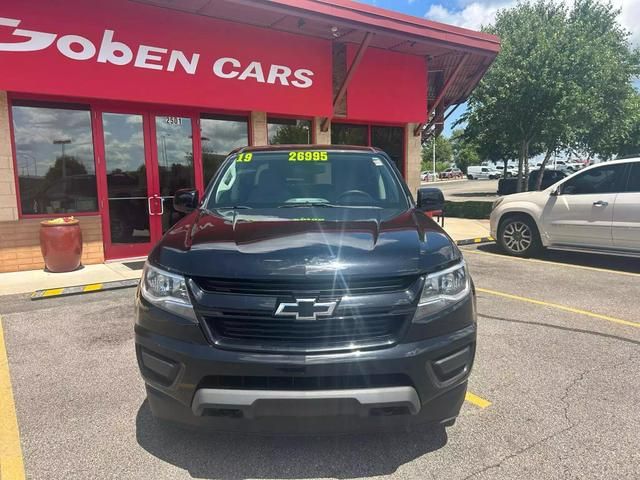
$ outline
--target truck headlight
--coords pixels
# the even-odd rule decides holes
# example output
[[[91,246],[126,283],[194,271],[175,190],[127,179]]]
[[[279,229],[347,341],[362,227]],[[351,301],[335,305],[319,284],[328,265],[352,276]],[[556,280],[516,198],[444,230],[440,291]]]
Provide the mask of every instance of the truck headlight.
[[[165,271],[153,266],[146,262],[144,267],[140,285],[142,296],[149,302],[157,307],[196,322],[197,320],[187,289],[185,280],[183,276]]]
[[[456,304],[465,299],[471,291],[471,285],[465,262],[461,261],[459,264],[444,270],[430,274],[426,276],[422,293],[419,301],[417,310],[414,318],[417,323],[428,321],[428,317]]]

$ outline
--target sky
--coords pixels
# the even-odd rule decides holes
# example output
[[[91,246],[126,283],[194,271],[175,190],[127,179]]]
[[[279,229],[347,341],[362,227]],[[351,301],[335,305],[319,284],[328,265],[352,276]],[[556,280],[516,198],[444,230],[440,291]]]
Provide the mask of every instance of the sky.
[[[358,0],[360,2],[411,15],[458,26],[478,30],[483,25],[493,24],[497,10],[514,6],[519,0]],[[635,47],[640,47],[640,0],[611,0],[614,6],[621,9],[620,22],[631,33],[630,40]],[[464,112],[466,104],[462,104],[448,119],[445,124],[444,135],[450,135],[453,125]],[[640,80],[635,82],[636,88],[640,89]],[[565,0],[568,4],[571,0]]]

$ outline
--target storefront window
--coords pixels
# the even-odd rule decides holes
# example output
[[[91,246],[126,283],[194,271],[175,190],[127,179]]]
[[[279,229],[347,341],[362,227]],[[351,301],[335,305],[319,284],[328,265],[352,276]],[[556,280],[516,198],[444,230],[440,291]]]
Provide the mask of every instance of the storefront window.
[[[307,120],[274,118],[270,118],[267,125],[269,145],[284,144],[311,144],[312,140],[311,121]]]
[[[402,127],[376,126],[371,126],[371,146],[379,148],[387,153],[395,163],[400,172],[403,172],[404,142],[403,135],[404,131]]]
[[[367,146],[369,142],[368,139],[368,126],[366,125],[343,124],[339,123],[333,123],[331,126],[331,135],[332,143],[336,145],[356,145]]]
[[[203,116],[200,121],[201,131],[202,160],[205,186],[208,184],[230,151],[236,148],[248,145],[248,126],[247,119],[242,117],[226,116]]]
[[[70,214],[80,212],[93,212],[98,211],[94,154],[92,136],[90,109],[80,106],[63,107],[14,103],[12,108],[20,199],[22,214]]]

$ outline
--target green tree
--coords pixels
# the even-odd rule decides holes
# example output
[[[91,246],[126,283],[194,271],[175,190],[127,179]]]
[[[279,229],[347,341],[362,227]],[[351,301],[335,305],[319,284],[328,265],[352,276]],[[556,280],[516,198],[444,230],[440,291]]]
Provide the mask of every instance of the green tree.
[[[441,170],[447,169],[453,158],[453,151],[451,143],[448,139],[440,135],[434,138],[433,137],[423,145],[422,154],[422,170],[431,171],[433,170],[433,152],[434,140],[435,142],[435,149],[436,163],[441,163],[446,166]]]
[[[609,138],[611,124],[625,130],[620,118],[631,92],[631,79],[638,71],[638,55],[630,49],[627,32],[617,23],[617,11],[609,4],[601,4],[594,0],[577,0],[572,8],[547,0],[523,3],[498,13],[495,25],[485,30],[501,36],[502,48],[493,66],[469,99],[469,109],[463,120],[477,137],[479,145],[489,141],[488,149],[497,151],[501,155],[510,155],[515,151],[519,160],[518,191],[527,185],[528,158],[543,152],[547,162],[555,152],[579,147],[583,150],[604,151],[604,145],[617,143]]]
[[[47,171],[45,175],[46,180],[50,183],[62,178],[87,174],[87,170],[83,163],[72,156],[66,155],[57,157],[54,163]]]
[[[294,125],[288,125],[280,126],[275,134],[270,138],[269,143],[273,145],[280,144],[306,144],[311,143],[310,137],[311,135],[308,125],[301,125],[298,124]]]
[[[625,116],[628,122],[628,126],[624,137],[620,139],[614,153],[618,157],[640,156],[640,93],[636,92],[630,99],[627,106],[627,113]]]
[[[466,136],[464,130],[460,129],[457,129],[452,132],[450,140],[453,152],[453,158],[456,165],[459,168],[466,174],[468,166],[473,165],[479,165],[481,162],[481,158],[478,152],[478,146]]]

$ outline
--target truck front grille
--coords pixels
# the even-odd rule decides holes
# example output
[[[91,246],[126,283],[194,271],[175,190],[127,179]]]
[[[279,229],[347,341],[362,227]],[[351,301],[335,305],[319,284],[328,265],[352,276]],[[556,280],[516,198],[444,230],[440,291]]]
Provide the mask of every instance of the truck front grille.
[[[405,323],[406,314],[391,314],[383,315],[322,318],[315,320],[300,320],[276,318],[272,316],[251,316],[226,312],[219,316],[204,316],[205,320],[214,337],[220,345],[248,347],[255,350],[276,350],[280,351],[297,350],[338,350],[344,348],[352,348],[357,346],[380,345],[391,343]]]
[[[311,279],[307,278],[297,279],[273,279],[259,280],[237,279],[221,279],[197,277],[193,278],[197,285],[206,292],[274,296],[282,297],[301,292],[323,296],[367,295],[404,291],[418,279],[414,276],[402,276],[377,279],[373,278],[358,278],[338,277]]]
[[[284,278],[267,280],[239,279],[191,278],[188,283],[197,302],[195,307],[206,334],[214,345],[229,349],[260,352],[312,352],[347,351],[356,349],[385,347],[396,343],[408,325],[415,310],[422,283],[416,275],[384,278]],[[336,301],[337,306],[330,316],[319,316],[313,320],[275,315],[280,303],[295,302],[299,299],[314,299],[320,303],[324,301]]]

